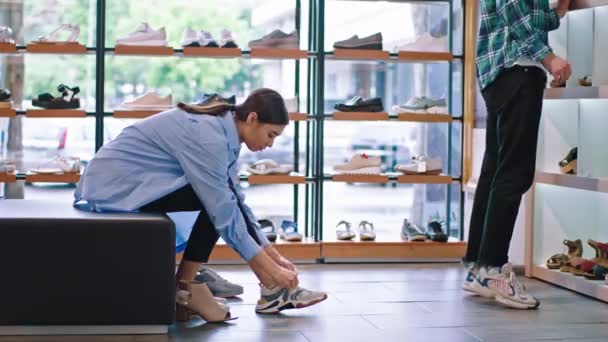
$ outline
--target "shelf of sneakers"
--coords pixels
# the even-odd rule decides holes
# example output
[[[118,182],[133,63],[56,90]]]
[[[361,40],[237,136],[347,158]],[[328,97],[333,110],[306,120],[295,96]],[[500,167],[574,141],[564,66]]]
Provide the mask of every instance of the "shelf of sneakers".
[[[29,173],[19,173],[5,174],[7,173],[0,174],[0,183],[6,182],[8,183],[23,180],[30,183],[34,182],[47,183],[78,183],[80,179],[80,173],[73,173],[51,174],[40,174],[28,172]]]
[[[404,51],[400,51],[397,53],[390,53],[389,51],[377,50],[340,49],[336,49],[332,52],[324,52],[329,59],[340,60],[376,60],[383,61],[406,62],[451,62],[455,58],[453,54],[448,52],[426,52]]]
[[[535,177],[535,183],[549,184],[575,189],[585,190],[597,192],[608,193],[608,178],[596,178],[584,177],[576,175],[546,172],[537,171]]]
[[[447,242],[434,242],[429,240],[422,242],[407,241],[383,240],[379,237],[374,241],[364,241],[352,240],[348,241],[330,240],[324,239],[322,243],[322,256],[327,261],[359,260],[374,261],[393,260],[391,261],[404,260],[431,261],[448,261],[459,260],[466,254],[466,242],[451,237]]]
[[[313,182],[314,178],[307,179],[305,176],[298,173],[293,172],[289,174],[278,174],[262,175],[248,174],[240,176],[240,181],[255,185],[280,184],[304,184],[308,182]]]
[[[545,89],[544,94],[544,99],[549,100],[555,100],[559,99],[563,100],[570,99],[608,99],[608,86],[594,86],[586,87],[580,86],[578,87],[548,88]]]
[[[15,173],[0,173],[0,183],[12,183],[17,181],[17,174]]]
[[[395,115],[392,115],[386,112],[334,112],[331,114],[326,114],[326,117],[336,121],[384,121],[395,120],[403,122],[437,123],[448,123],[456,119],[450,114],[438,114],[416,113],[399,113]]]
[[[580,276],[575,276],[574,274],[567,272],[561,272],[559,269],[555,270],[550,270],[544,265],[533,265],[531,271],[531,276],[556,285],[578,292],[603,301],[608,302],[608,286],[604,280],[590,280]]]

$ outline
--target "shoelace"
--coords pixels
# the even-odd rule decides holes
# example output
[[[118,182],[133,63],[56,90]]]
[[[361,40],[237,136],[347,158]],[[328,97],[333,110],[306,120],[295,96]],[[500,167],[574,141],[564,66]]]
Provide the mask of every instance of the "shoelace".
[[[512,284],[516,294],[526,293],[525,292],[525,287],[519,280],[513,272],[511,272],[509,276],[509,279]]]

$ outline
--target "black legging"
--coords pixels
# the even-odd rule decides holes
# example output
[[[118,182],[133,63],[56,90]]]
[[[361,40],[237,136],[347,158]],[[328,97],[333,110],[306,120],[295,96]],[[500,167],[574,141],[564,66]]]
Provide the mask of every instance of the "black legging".
[[[211,221],[203,205],[190,184],[189,184],[171,193],[140,208],[142,212],[159,212],[164,213],[188,211],[200,211],[190,234],[184,254],[183,259],[187,260],[206,263],[219,237],[214,225]],[[255,226],[250,221],[243,208],[242,204],[235,193],[239,208],[244,218],[249,233],[256,243],[261,244],[257,235]],[[235,192],[233,188],[231,186],[232,191]]]

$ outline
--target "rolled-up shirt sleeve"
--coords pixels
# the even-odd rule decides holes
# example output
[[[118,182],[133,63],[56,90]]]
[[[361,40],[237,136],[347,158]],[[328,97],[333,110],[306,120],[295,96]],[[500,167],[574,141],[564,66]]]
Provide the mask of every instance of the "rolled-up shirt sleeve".
[[[237,198],[230,188],[228,181],[228,149],[225,141],[206,141],[202,142],[198,141],[191,145],[176,150],[176,157],[184,171],[186,177],[201,201],[217,231],[224,241],[244,259],[248,261],[258,254],[262,249],[248,233],[246,224],[237,203]]]

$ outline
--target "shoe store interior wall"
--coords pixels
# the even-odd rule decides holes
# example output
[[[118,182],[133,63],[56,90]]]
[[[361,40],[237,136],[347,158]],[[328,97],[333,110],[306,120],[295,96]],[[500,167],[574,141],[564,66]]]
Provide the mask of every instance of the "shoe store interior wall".
[[[271,147],[255,153],[243,146],[238,159],[240,186],[264,233],[282,255],[300,265],[363,264],[461,263],[466,252],[469,221],[485,148],[487,112],[476,80],[475,63],[479,5],[476,1],[232,0],[182,1],[67,0],[22,1],[0,0],[0,203],[5,200],[43,200],[72,205],[75,188],[97,151],[133,124],[175,107],[178,102],[202,105],[216,103],[241,104],[256,88],[271,88],[283,96],[291,122]],[[509,254],[510,261],[525,275],[608,302],[608,288],[603,281],[608,269],[608,217],[601,208],[608,204],[608,161],[603,148],[608,142],[602,127],[608,126],[608,67],[602,62],[608,51],[608,6],[604,0],[575,1],[558,29],[549,33],[549,43],[556,54],[570,61],[574,73],[566,83],[549,77],[544,95],[534,184],[522,199]],[[167,214],[175,225],[175,259],[179,263],[199,212],[174,212]],[[242,258],[220,238],[208,263],[218,265],[243,265]]]

